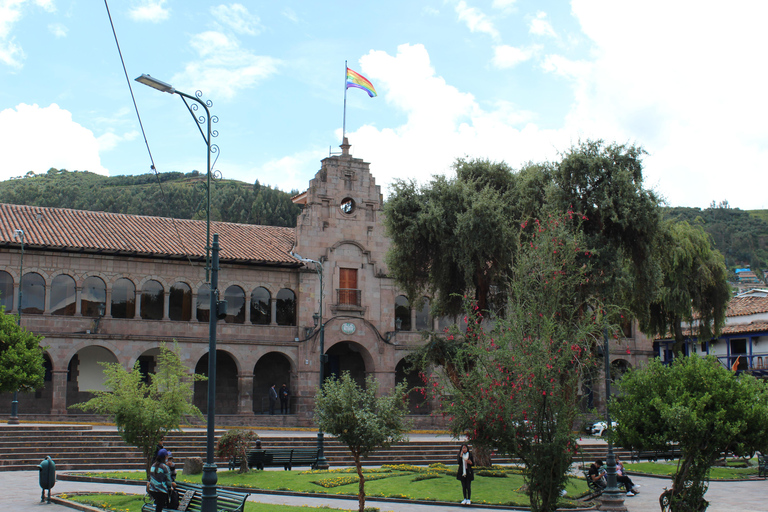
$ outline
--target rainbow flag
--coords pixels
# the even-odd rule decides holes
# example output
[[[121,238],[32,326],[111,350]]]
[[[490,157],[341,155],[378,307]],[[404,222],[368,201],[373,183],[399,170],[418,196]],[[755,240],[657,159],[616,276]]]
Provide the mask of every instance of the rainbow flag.
[[[375,89],[371,82],[362,75],[347,67],[346,84],[346,88],[354,87],[362,89],[368,93],[369,97],[373,97],[378,96]]]

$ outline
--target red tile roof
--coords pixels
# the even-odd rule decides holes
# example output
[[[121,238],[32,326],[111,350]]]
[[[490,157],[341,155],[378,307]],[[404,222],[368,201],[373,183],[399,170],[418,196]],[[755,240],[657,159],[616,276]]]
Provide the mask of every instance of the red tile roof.
[[[735,297],[731,299],[728,306],[727,315],[729,317],[741,316],[768,312],[768,297]]]
[[[144,255],[166,257],[186,257],[199,258],[205,256],[206,221],[176,219],[56,208],[39,207],[5,204],[0,203],[0,245],[16,245],[20,241],[13,236],[16,229],[23,229],[25,246],[61,250]],[[295,242],[295,229],[288,228],[217,222],[211,222],[211,239],[214,232],[219,234],[220,260],[235,260],[271,264],[298,264],[297,260],[289,254]]]

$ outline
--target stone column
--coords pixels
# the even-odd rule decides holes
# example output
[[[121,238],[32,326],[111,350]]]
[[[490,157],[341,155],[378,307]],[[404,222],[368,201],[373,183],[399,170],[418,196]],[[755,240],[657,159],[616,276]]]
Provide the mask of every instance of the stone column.
[[[14,291],[13,302],[14,306],[11,310],[14,314],[18,314],[21,308],[21,304],[19,302],[19,290],[21,286],[21,282],[14,282]]]
[[[52,384],[51,382],[53,392],[51,410],[51,415],[67,415],[67,409],[66,399],[67,391],[67,377],[68,371],[66,370],[53,370],[52,373]]]
[[[112,318],[111,311],[111,288],[107,287],[105,295],[105,313],[104,317],[107,318]]]
[[[417,332],[416,321],[416,312],[415,308],[410,308],[411,329],[410,330],[415,332],[416,330]]]
[[[254,378],[253,374],[238,375],[238,392],[239,396],[238,407],[238,414],[245,415],[253,415],[253,398],[252,394],[253,388],[253,382]]]
[[[276,319],[277,305],[276,307],[277,299],[273,297],[270,300],[271,316],[271,320],[270,325],[274,326],[277,325]]]
[[[169,320],[169,301],[170,293],[168,290],[164,290],[163,293],[163,316],[162,320]]]
[[[134,319],[140,319],[141,317],[141,305],[142,295],[141,291],[137,290],[136,289],[135,296],[135,310]]]
[[[395,384],[395,374],[394,370],[392,371],[384,371],[372,372],[375,379],[379,384],[377,395],[381,395],[390,392],[394,388]]]
[[[81,300],[82,292],[82,287],[75,286],[75,306],[76,304],[75,316],[82,316]]]

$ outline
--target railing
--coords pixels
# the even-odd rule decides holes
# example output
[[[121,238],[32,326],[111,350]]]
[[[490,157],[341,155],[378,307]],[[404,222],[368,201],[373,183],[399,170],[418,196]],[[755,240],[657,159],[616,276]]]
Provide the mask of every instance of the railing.
[[[731,369],[736,365],[736,371],[747,371],[768,372],[768,353],[762,353],[754,354],[754,352],[751,356],[746,354],[736,354],[728,356],[717,356],[718,359],[726,368]]]
[[[337,289],[337,305],[361,306],[361,290],[357,289]]]

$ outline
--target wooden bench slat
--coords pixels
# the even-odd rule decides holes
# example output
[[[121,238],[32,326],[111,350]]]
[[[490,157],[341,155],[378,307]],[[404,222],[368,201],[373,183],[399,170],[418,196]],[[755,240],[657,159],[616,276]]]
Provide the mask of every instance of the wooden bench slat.
[[[222,512],[242,512],[246,501],[250,493],[246,493],[217,489],[217,511]],[[200,512],[202,507],[202,486],[199,485],[189,484],[179,482],[177,485],[177,490],[181,496],[185,491],[190,490],[195,492],[187,507],[186,512]],[[142,507],[142,512],[154,512],[155,508],[154,503],[146,504]],[[180,512],[173,509],[165,509],[163,511],[174,512]]]

